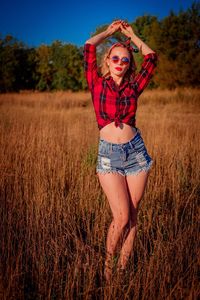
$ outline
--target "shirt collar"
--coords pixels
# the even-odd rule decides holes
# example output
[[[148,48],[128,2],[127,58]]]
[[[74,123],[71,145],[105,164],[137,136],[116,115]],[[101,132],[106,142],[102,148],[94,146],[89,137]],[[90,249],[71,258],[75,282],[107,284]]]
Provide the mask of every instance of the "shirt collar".
[[[120,91],[124,89],[129,83],[129,81],[127,80],[123,80],[120,85],[121,86],[117,86],[114,81],[112,77],[113,76],[109,76],[105,78],[105,79],[107,83],[110,88],[116,91]]]

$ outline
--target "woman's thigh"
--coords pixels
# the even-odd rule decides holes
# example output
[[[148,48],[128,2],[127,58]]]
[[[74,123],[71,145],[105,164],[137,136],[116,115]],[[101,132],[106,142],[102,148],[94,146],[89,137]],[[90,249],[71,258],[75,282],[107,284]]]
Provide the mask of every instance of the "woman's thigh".
[[[142,171],[135,175],[130,175],[126,176],[126,179],[128,190],[130,197],[130,201],[133,208],[137,210],[139,204],[144,194],[147,183],[148,177],[148,173],[150,172]]]
[[[103,190],[106,195],[113,215],[114,219],[123,218],[129,218],[129,208],[130,204],[129,201],[129,196],[125,177],[119,174],[115,173],[106,173],[104,174],[98,173],[98,177]]]

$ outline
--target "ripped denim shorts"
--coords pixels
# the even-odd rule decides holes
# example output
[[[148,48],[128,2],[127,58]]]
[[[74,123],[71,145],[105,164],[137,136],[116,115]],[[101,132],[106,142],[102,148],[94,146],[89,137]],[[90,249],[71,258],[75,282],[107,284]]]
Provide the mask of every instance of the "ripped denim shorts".
[[[153,162],[147,151],[139,130],[137,129],[136,135],[129,141],[125,143],[120,144],[112,143],[106,141],[100,138],[99,142],[97,164],[96,169],[96,173],[118,173],[124,176],[131,175],[136,175],[143,170],[147,172],[150,168]]]

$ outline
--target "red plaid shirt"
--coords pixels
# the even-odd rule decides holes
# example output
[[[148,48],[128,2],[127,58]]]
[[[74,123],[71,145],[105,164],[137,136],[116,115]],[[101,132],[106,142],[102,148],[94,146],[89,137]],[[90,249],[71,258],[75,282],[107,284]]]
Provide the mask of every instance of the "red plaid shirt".
[[[110,76],[107,78],[99,75],[98,72],[96,58],[96,46],[91,44],[86,43],[84,47],[84,64],[85,74],[90,91],[91,91],[93,103],[99,130],[111,122],[115,122],[116,128],[121,122],[129,125],[135,127],[135,118],[137,107],[137,101],[138,97],[142,92],[149,82],[152,76],[153,71],[156,66],[157,58],[157,53],[151,53],[144,56],[143,62],[141,68],[139,72],[135,77],[133,81],[122,81],[119,88],[115,83],[112,77]]]

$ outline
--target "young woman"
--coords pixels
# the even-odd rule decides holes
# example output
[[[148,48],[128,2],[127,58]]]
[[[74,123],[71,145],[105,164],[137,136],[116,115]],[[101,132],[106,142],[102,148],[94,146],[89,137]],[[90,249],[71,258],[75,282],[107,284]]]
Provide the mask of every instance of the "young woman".
[[[156,53],[145,44],[133,31],[130,25],[123,21],[119,20],[114,22],[103,32],[94,36],[85,42],[84,53],[85,73],[89,89],[90,89],[100,135],[98,153],[98,161],[96,170],[101,186],[107,197],[112,212],[113,218],[108,231],[106,246],[106,256],[104,273],[107,280],[110,280],[112,274],[113,260],[118,242],[123,237],[121,250],[118,262],[118,270],[123,272],[125,268],[133,247],[136,231],[138,207],[146,186],[149,170],[152,164],[152,160],[148,153],[140,132],[135,125],[135,117],[137,106],[137,99],[149,82],[156,65],[157,57]],[[96,56],[96,48],[105,38],[109,37],[117,31],[119,31],[135,44],[144,56],[142,66],[138,74],[135,74],[135,66],[133,54],[133,49],[129,43],[115,43],[108,50],[103,59],[101,70],[101,76],[97,67]]]

